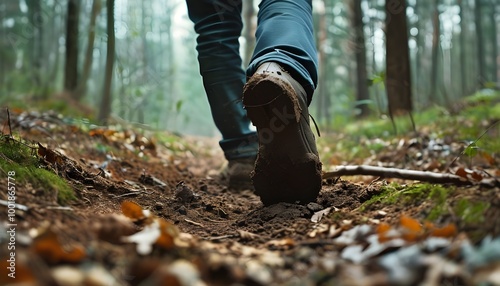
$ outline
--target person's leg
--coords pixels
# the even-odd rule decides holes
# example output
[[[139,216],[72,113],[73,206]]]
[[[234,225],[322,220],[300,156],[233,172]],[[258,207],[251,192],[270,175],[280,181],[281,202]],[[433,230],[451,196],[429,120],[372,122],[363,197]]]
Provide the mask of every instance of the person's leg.
[[[312,7],[312,0],[264,0],[260,3],[258,15],[258,24],[256,34],[256,45],[253,56],[247,71],[247,76],[251,77],[262,63],[269,62],[276,62],[283,66],[292,76],[296,80],[302,85],[306,92],[309,105],[313,92],[317,84],[317,70],[318,66],[317,57],[317,51],[315,46],[313,30]]]
[[[256,133],[250,129],[250,122],[242,105],[241,101],[243,86],[245,82],[245,74],[242,68],[242,62],[239,52],[239,37],[242,29],[241,8],[241,1],[225,0],[186,0],[189,17],[194,24],[195,30],[198,34],[197,42],[198,60],[204,86],[210,105],[213,119],[223,138],[220,143],[226,158],[230,161],[238,159],[255,158],[258,147]]]
[[[280,202],[297,202],[306,203],[315,200],[321,188],[321,164],[316,146],[315,139],[310,126],[308,109],[317,81],[317,67],[316,50],[314,45],[312,23],[312,8],[310,0],[263,0],[260,5],[257,33],[256,34],[257,42],[255,51],[247,73],[250,78],[244,88],[243,103],[251,120],[256,127],[259,135],[259,151],[252,178],[256,193],[266,205]]]

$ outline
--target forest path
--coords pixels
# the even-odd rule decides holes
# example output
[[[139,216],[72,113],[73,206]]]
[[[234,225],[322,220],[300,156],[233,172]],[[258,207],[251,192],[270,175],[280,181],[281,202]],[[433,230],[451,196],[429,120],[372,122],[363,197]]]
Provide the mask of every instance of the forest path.
[[[16,256],[17,282],[28,281],[35,285],[127,285],[406,285],[425,283],[429,285],[475,285],[480,281],[491,281],[493,285],[500,285],[499,275],[500,240],[496,239],[476,247],[471,245],[489,234],[493,237],[500,235],[500,195],[498,188],[462,187],[446,187],[442,185],[393,183],[368,177],[354,177],[325,180],[317,201],[308,205],[280,204],[264,207],[251,190],[236,191],[228,189],[219,174],[225,162],[214,138],[179,137],[172,135],[150,136],[132,129],[92,127],[88,124],[66,119],[49,112],[41,113],[11,113],[10,123],[13,134],[38,147],[38,157],[43,157],[45,168],[52,170],[69,183],[75,191],[76,199],[63,206],[58,204],[56,190],[43,190],[31,183],[18,180],[16,203],[27,208],[16,207],[16,218],[18,222]],[[0,264],[4,272],[8,249],[2,246]],[[1,284],[14,282],[2,273]],[[1,144],[19,144],[4,138]],[[0,206],[2,213],[7,213],[7,206]],[[3,176],[0,180],[5,186],[7,177]],[[498,157],[492,167],[498,168]],[[7,221],[0,227],[8,229]],[[2,193],[1,200],[6,201],[7,197]],[[388,151],[376,156],[387,156]]]

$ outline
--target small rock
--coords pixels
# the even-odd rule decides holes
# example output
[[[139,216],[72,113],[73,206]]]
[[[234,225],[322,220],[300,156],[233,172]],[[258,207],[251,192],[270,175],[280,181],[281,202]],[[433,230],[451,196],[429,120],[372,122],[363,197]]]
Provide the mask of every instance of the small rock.
[[[184,183],[184,181],[181,181],[176,185],[175,196],[176,199],[183,203],[189,203],[195,199],[195,194],[193,190]]]
[[[162,210],[164,208],[164,204],[160,202],[156,202],[154,207],[156,211],[157,210]]]
[[[308,203],[307,206],[308,209],[313,212],[321,211],[323,208],[323,206],[319,204],[312,202],[310,203]]]
[[[83,272],[77,268],[69,266],[59,266],[52,269],[52,275],[53,279],[57,282],[58,285],[73,286],[78,286],[83,285],[84,280],[85,276]]]
[[[86,286],[110,286],[119,285],[114,277],[105,269],[101,266],[95,266],[90,269],[87,273],[84,281]]]

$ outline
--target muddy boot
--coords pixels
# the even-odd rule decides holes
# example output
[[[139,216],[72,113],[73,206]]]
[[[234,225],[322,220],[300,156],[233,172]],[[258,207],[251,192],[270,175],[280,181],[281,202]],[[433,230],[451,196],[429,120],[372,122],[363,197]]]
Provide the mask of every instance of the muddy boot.
[[[315,200],[321,188],[321,163],[319,159],[314,136],[309,124],[309,115],[306,100],[306,94],[302,86],[287,73],[278,63],[263,63],[244,86],[243,104],[252,123],[256,126],[259,137],[259,150],[252,178],[256,194],[260,196],[262,201],[266,206],[278,202],[307,203]]]
[[[255,156],[250,158],[244,158],[229,160],[227,168],[226,173],[228,180],[229,186],[230,188],[239,190],[246,189],[253,189],[253,185],[251,179],[251,172],[253,171],[255,163]]]

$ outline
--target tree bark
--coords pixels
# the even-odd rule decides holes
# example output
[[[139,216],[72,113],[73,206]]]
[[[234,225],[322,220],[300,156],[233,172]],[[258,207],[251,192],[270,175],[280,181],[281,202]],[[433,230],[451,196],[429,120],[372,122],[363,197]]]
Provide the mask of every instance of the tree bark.
[[[111,111],[112,95],[111,91],[113,74],[113,70],[115,55],[115,43],[114,20],[114,0],[107,0],[107,46],[106,63],[104,85],[99,115],[98,116],[98,121],[103,124],[107,124]]]
[[[328,109],[328,106],[326,102],[327,94],[327,74],[326,70],[328,65],[325,50],[326,46],[327,32],[327,21],[326,16],[325,9],[318,9],[317,14],[318,23],[317,40],[318,55],[319,65],[319,74],[316,98],[315,99],[317,103],[317,112],[318,120],[323,123],[327,125],[330,119],[327,113]],[[326,8],[326,1],[323,0],[322,3]]]
[[[433,0],[433,8],[432,23],[433,27],[432,44],[432,60],[430,78],[430,87],[429,102],[433,103],[437,103],[437,93],[438,71],[439,60],[438,57],[439,53],[440,37],[440,26],[438,6],[438,0]]]
[[[460,19],[460,33],[459,37],[460,45],[459,59],[460,65],[461,92],[461,96],[465,96],[468,92],[468,87],[466,73],[466,44],[465,40],[466,36],[466,26],[463,0],[458,0],[459,9],[460,9],[459,15]]]
[[[386,16],[386,84],[389,112],[390,117],[408,113],[412,111],[412,104],[409,55],[408,38],[406,11],[406,4],[404,0],[386,0],[385,4]]]
[[[482,20],[481,13],[481,0],[475,0],[475,6],[474,10],[475,14],[476,36],[477,53],[478,75],[477,84],[478,82],[479,87],[483,87],[486,79],[485,60],[485,54],[484,41],[482,23],[481,18]]]
[[[82,75],[81,79],[79,83],[76,92],[72,96],[76,101],[80,101],[86,93],[87,85],[88,80],[90,76],[93,59],[93,54],[95,37],[96,27],[96,20],[98,15],[101,8],[101,0],[93,0],[90,18],[89,29],[87,40],[87,44]]]
[[[33,0],[26,1],[28,9],[28,14],[29,22],[31,26],[31,31],[32,35],[28,44],[30,49],[30,59],[32,66],[31,72],[33,81],[35,86],[40,87],[42,83],[41,77],[42,67],[42,62],[44,58],[43,51],[43,19],[41,13],[41,1]]]
[[[361,7],[361,0],[349,0],[348,5],[350,14],[349,16],[353,33],[352,45],[355,56],[356,68],[356,99],[358,103],[357,106],[360,111],[357,115],[359,117],[364,117],[368,115],[370,111],[367,101],[369,100],[369,94],[367,82],[366,59],[366,48],[364,30],[363,15]]]
[[[254,0],[246,0],[241,4],[243,5],[244,27],[243,36],[245,40],[243,63],[245,67],[249,64],[252,56],[255,45],[255,29],[256,29],[254,21],[255,16],[256,12],[254,6]]]
[[[68,0],[67,16],[66,37],[66,57],[65,68],[64,89],[70,93],[74,92],[77,87],[78,83],[78,35],[79,13],[79,0]]]
[[[497,74],[498,68],[498,38],[496,22],[495,20],[496,16],[496,12],[497,0],[491,0],[490,3],[490,11],[489,15],[490,19],[490,22],[492,26],[492,35],[491,39],[492,45],[492,58],[491,77],[491,81],[496,84],[498,84],[498,72]]]

